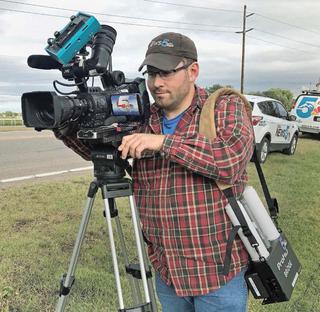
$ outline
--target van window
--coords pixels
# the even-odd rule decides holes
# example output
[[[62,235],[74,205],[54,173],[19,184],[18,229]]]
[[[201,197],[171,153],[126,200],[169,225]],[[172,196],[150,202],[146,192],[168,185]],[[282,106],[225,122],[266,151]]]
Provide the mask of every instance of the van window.
[[[275,103],[277,107],[278,113],[280,118],[287,119],[288,114],[286,110],[281,103],[277,102],[275,102]]]
[[[270,116],[277,117],[276,104],[271,101],[266,101],[258,103],[258,107],[259,107],[262,113]]]

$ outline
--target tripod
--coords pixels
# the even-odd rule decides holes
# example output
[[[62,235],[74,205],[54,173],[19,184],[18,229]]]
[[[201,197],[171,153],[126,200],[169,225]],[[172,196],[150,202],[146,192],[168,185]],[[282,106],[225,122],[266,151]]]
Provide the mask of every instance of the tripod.
[[[104,214],[107,224],[115,279],[119,305],[119,311],[146,312],[157,312],[156,301],[152,281],[152,275],[147,260],[136,207],[132,191],[132,185],[130,179],[125,178],[125,168],[129,167],[128,162],[120,158],[114,147],[106,146],[95,148],[92,152],[92,159],[94,166],[94,179],[91,183],[88,190],[87,200],[69,265],[68,272],[63,275],[60,286],[59,300],[56,308],[56,312],[60,312],[64,311],[69,293],[75,280],[75,271],[86,230],[90,217],[96,193],[101,189],[102,196],[104,204]],[[127,252],[116,205],[115,199],[119,197],[125,197],[129,197],[130,206],[138,256],[139,260],[139,264],[130,264],[128,258]],[[134,307],[125,308],[124,303],[118,264],[111,219],[115,219],[116,226],[119,237],[122,255],[124,259],[127,273],[134,303]],[[138,279],[142,279],[145,301],[142,300]]]

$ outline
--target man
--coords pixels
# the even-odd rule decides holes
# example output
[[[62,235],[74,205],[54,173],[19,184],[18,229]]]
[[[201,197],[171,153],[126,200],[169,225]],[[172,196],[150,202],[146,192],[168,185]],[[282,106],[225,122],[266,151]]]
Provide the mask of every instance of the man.
[[[144,235],[148,245],[149,258],[156,272],[156,290],[164,312],[209,312],[213,311],[226,312],[246,312],[248,294],[244,276],[248,260],[248,255],[240,239],[236,238],[232,244],[230,269],[227,275],[223,272],[227,243],[232,225],[224,209],[228,202],[217,186],[216,181],[232,185],[233,192],[237,198],[242,194],[247,180],[246,167],[253,151],[253,130],[241,99],[236,96],[221,96],[217,101],[215,108],[215,120],[217,135],[216,139],[210,140],[199,133],[199,119],[202,107],[207,97],[206,92],[195,85],[199,72],[197,51],[193,41],[184,35],[176,33],[164,33],[153,39],[148,47],[145,59],[138,70],[146,66],[145,72],[147,83],[155,102],[151,107],[150,122],[138,132],[124,137],[118,149],[124,159],[130,156],[134,158],[133,173],[134,194],[139,212]],[[90,150],[76,139],[67,137],[56,130],[56,136],[85,159],[90,159]]]
[[[211,140],[198,133],[200,112],[206,98],[206,91],[194,85],[199,73],[196,48],[193,41],[184,35],[170,32],[162,34],[153,39],[148,47],[145,59],[138,70],[146,66],[145,73],[148,87],[155,101],[151,108],[150,122],[140,132],[124,137],[119,149],[123,158],[134,157],[133,176],[135,197],[141,220],[143,232],[147,241],[149,258],[156,272],[156,290],[164,312],[209,311],[228,311],[241,312],[246,311],[248,293],[244,278],[244,274],[248,260],[248,255],[241,241],[237,237],[232,246],[230,273],[224,276],[223,271],[227,241],[232,225],[224,209],[228,201],[214,182],[219,181],[233,185],[232,189],[235,196],[239,197],[243,191],[247,180],[246,167],[253,152],[253,130],[241,99],[236,96],[221,96],[216,103],[215,114],[217,137]]]

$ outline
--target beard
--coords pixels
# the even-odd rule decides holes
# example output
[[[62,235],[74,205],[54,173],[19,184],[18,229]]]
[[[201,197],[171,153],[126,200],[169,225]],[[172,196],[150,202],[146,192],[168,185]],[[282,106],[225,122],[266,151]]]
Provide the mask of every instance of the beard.
[[[155,101],[155,105],[158,107],[167,111],[173,111],[177,109],[189,93],[190,91],[190,87],[189,83],[182,83],[180,87],[173,89],[168,90],[168,89],[164,87],[156,88],[152,90],[150,90],[153,97]]]

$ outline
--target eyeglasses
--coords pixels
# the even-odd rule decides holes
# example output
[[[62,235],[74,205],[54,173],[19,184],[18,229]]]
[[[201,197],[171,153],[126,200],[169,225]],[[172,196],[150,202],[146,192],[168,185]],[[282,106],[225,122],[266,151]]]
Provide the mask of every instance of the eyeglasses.
[[[143,72],[143,76],[150,80],[155,79],[157,74],[158,74],[161,79],[169,79],[173,77],[177,72],[188,68],[192,63],[190,64],[186,64],[178,68],[171,70],[167,71],[161,70],[151,70],[149,71],[147,70]]]

